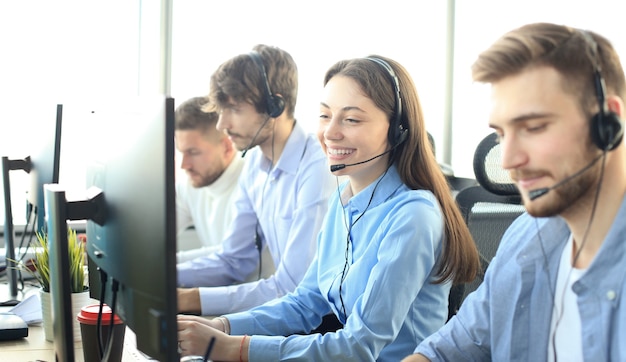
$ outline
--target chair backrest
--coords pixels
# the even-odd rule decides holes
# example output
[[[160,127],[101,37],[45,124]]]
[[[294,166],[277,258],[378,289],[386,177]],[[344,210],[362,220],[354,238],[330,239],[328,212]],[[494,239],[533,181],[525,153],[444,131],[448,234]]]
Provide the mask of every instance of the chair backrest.
[[[447,182],[452,193],[453,197],[457,198],[456,197],[460,191],[466,188],[473,186],[478,186],[479,184],[476,179],[470,178],[459,177],[452,175],[446,175]]]
[[[521,196],[506,170],[501,167],[500,147],[495,132],[484,138],[479,144],[476,149],[473,162],[474,172],[479,185],[466,187],[460,190],[456,196],[456,201],[475,241],[480,255],[482,270],[473,282],[462,285],[454,285],[450,295],[449,318],[454,315],[467,295],[472,292],[482,283],[484,274],[499,245],[502,235],[514,220],[525,211],[521,201]]]

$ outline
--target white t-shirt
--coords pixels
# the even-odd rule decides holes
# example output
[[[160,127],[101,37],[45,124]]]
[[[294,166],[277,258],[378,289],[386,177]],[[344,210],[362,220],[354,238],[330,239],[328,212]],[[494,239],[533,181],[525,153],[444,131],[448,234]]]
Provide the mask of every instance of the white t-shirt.
[[[198,188],[193,187],[185,173],[180,173],[176,186],[177,224],[177,232],[179,240],[190,226],[194,227],[201,246],[191,249],[179,242],[177,257],[178,263],[193,259],[200,256],[205,256],[220,249],[222,243],[236,212],[234,205],[237,189],[238,179],[245,161],[237,154],[231,163],[217,180],[209,186]]]
[[[563,361],[572,362],[583,361],[581,321],[577,301],[577,296],[572,289],[572,285],[585,273],[586,269],[581,269],[573,268],[571,258],[573,246],[573,237],[570,235],[568,242],[563,251],[558,272],[554,298],[554,302],[548,351],[548,362],[555,362],[555,348],[557,357],[556,361]]]

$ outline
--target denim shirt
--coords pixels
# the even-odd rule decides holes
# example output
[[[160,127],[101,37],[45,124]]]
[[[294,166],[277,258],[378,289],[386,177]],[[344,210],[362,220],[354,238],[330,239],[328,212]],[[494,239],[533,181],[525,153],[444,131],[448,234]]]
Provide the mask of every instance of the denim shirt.
[[[478,289],[467,297],[457,315],[440,330],[422,342],[414,351],[424,355],[433,361],[489,361],[547,361],[554,291],[560,258],[570,233],[566,223],[559,217],[536,219],[525,213],[515,221],[504,235],[499,249],[487,270],[484,281]],[[619,211],[598,253],[586,272],[572,287],[577,296],[582,330],[582,348],[585,361],[626,361],[626,299],[621,296],[626,290],[626,203],[624,199]]]

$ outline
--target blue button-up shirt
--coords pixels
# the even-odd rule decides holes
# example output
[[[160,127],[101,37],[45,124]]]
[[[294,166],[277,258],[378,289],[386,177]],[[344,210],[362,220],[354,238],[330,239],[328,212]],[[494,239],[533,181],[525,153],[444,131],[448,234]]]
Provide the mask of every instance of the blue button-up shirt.
[[[443,234],[443,219],[437,200],[431,192],[422,190],[411,190],[402,183],[395,167],[391,167],[377,187],[375,182],[342,205],[336,191],[329,202],[329,211],[318,240],[318,253],[302,282],[293,293],[247,312],[229,315],[231,333],[252,335],[249,348],[250,361],[271,361],[294,360],[319,361],[398,361],[412,352],[418,342],[441,327],[447,318],[447,306],[450,283],[433,285],[435,263],[441,253]],[[319,324],[323,316],[331,312],[339,316],[345,327],[334,333],[307,335],[290,335],[301,331],[308,332]],[[348,252],[349,269],[342,284],[341,279],[346,257],[347,229],[351,226],[351,243]],[[345,320],[338,291],[340,283],[347,316]]]
[[[486,273],[484,281],[478,289],[467,297],[457,315],[438,332],[423,342],[416,350],[433,361],[547,361],[551,318],[553,309],[553,295],[561,255],[570,234],[567,224],[559,217],[536,219],[524,214],[514,222],[504,235],[500,246]],[[576,295],[581,320],[582,336],[582,349],[585,361],[626,361],[626,298],[622,297],[626,289],[626,201],[622,201],[621,207],[597,255],[583,276],[573,284],[573,290]]]
[[[246,163],[239,179],[239,195],[235,203],[236,215],[222,245],[223,251],[178,265],[178,285],[189,287],[204,286],[200,291],[202,315],[214,315],[245,310],[284,295],[294,289],[302,279],[315,253],[317,236],[327,209],[328,198],[337,184],[329,171],[326,157],[318,140],[312,135],[307,135],[300,125],[296,122],[279,160],[274,160],[275,166],[270,170],[271,163],[257,146],[246,155]],[[255,243],[255,234],[257,229],[264,245],[268,246],[276,271],[271,277],[248,283],[238,284],[254,271],[259,262],[259,255]]]

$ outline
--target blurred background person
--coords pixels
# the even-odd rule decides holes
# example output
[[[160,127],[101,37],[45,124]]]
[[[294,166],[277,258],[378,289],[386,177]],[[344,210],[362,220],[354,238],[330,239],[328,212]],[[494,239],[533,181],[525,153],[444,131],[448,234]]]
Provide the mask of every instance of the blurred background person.
[[[177,262],[183,262],[219,250],[226,233],[235,214],[234,200],[236,195],[238,179],[244,163],[227,135],[217,130],[216,126],[219,115],[214,112],[202,111],[203,106],[209,101],[207,97],[193,97],[178,106],[175,113],[175,143],[181,158],[180,168],[186,172],[177,174],[176,193],[178,240]],[[189,230],[192,226],[195,231]]]

